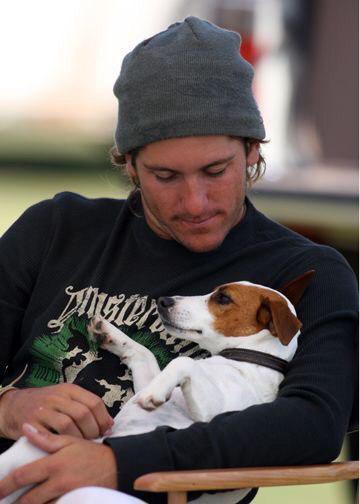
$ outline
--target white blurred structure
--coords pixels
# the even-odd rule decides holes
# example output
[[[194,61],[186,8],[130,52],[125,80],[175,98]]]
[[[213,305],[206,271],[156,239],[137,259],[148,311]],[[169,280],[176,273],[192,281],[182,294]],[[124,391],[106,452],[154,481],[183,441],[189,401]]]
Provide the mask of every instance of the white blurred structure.
[[[243,39],[242,52],[256,67],[254,92],[264,119],[269,144],[263,147],[269,168],[267,178],[277,181],[292,167],[306,168],[323,161],[334,165],[354,166],[357,148],[354,94],[356,75],[354,20],[355,0],[348,0],[344,5],[336,0],[195,0],[65,0],[58,1],[38,0],[2,0],[0,23],[1,76],[0,83],[0,127],[3,131],[15,124],[18,130],[30,126],[50,131],[52,127],[74,130],[96,137],[112,136],[118,108],[112,90],[124,55],[138,43],[188,15],[196,15],[240,32]]]
[[[179,0],[164,1],[160,0],[133,0],[129,1],[109,0],[65,0],[54,2],[43,0],[3,0],[0,22],[1,71],[0,88],[0,123],[22,119],[59,123],[71,123],[82,128],[93,130],[112,127],[116,111],[116,103],[112,93],[112,87],[119,72],[123,56],[142,40],[167,27],[172,22]]]

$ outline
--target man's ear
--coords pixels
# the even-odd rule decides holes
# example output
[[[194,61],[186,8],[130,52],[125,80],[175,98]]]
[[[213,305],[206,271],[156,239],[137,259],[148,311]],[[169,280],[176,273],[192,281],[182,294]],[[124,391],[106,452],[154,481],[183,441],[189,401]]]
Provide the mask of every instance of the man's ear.
[[[259,158],[259,151],[260,147],[259,142],[255,141],[254,141],[250,143],[248,152],[246,158],[246,165],[248,166],[252,166],[256,164],[258,162]]]
[[[285,295],[294,306],[297,306],[298,302],[299,302],[308,286],[311,282],[315,274],[315,270],[310,270],[297,277],[293,280],[285,284],[285,285],[278,289],[278,291]]]
[[[135,168],[132,163],[132,159],[130,154],[125,154],[126,168],[127,173],[129,177],[133,179],[133,178],[137,176]]]
[[[267,326],[270,332],[280,340],[283,345],[288,345],[292,339],[297,333],[302,326],[301,322],[298,319],[290,310],[285,299],[279,299],[271,300],[267,297],[263,297],[260,307],[257,314],[257,320],[266,327]]]
[[[139,188],[140,184],[136,168],[132,163],[132,158],[130,154],[125,154],[126,167],[126,171],[128,176],[131,180],[135,187],[135,188]]]

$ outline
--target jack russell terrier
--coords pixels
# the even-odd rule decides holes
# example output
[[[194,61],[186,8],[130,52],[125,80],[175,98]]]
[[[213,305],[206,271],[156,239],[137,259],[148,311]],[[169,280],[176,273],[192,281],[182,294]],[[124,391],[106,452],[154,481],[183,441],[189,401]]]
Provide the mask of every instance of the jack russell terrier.
[[[279,291],[244,281],[222,285],[208,295],[183,297],[179,296],[159,298],[157,303],[159,314],[168,333],[179,338],[193,341],[213,355],[209,358],[197,360],[184,356],[176,357],[161,372],[153,354],[146,348],[133,340],[102,318],[95,317],[89,322],[88,331],[97,340],[101,347],[115,354],[128,366],[132,373],[135,394],[118,413],[110,437],[116,437],[144,433],[163,425],[179,428],[185,428],[197,421],[207,422],[220,413],[242,410],[252,405],[275,400],[287,364],[295,353],[301,326],[294,308],[311,280],[314,272],[309,271],[303,275],[290,282]],[[8,450],[0,456],[0,480],[15,468],[43,457],[46,453],[30,444],[23,436]],[[204,494],[192,503],[237,503],[249,490],[245,489],[215,494]],[[2,500],[1,504],[10,504],[28,489],[23,488]],[[100,443],[103,438],[94,440]]]

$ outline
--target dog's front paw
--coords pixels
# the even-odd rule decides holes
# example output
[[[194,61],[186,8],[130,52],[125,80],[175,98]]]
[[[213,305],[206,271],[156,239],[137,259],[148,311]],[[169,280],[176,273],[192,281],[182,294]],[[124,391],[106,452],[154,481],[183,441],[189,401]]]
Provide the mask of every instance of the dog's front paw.
[[[171,390],[163,389],[160,387],[154,387],[151,385],[146,387],[143,391],[139,392],[138,396],[135,401],[145,410],[153,410],[159,407],[169,399],[171,394]]]
[[[87,327],[89,333],[94,339],[102,348],[106,348],[107,345],[113,344],[113,340],[110,332],[108,327],[110,324],[100,317],[94,316],[90,321]]]

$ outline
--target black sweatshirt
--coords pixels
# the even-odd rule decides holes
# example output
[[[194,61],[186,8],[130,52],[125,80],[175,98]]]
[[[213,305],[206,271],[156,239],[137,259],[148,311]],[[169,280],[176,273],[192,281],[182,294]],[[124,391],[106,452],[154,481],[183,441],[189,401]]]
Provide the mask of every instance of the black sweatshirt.
[[[196,423],[184,430],[161,427],[150,433],[107,440],[117,459],[120,489],[151,502],[165,502],[163,495],[136,493],[132,488],[135,477],[151,471],[320,463],[331,461],[338,455],[349,423],[354,394],[357,330],[357,285],[352,271],[340,254],[331,248],[315,244],[265,217],[248,200],[246,217],[232,229],[220,247],[212,252],[193,253],[174,241],[161,239],[150,230],[144,218],[133,215],[127,201],[108,199],[91,200],[71,193],[62,193],[27,210],[0,240],[0,368],[5,386],[24,372],[16,387],[45,386],[66,381],[78,384],[101,396],[113,416],[133,393],[131,377],[127,368],[116,356],[97,348],[87,335],[86,324],[95,313],[104,317],[153,351],[162,367],[179,354],[196,358],[206,354],[195,345],[167,335],[157,314],[155,298],[167,295],[198,295],[207,293],[222,283],[245,280],[276,289],[310,269],[316,269],[315,278],[297,307],[298,317],[304,323],[298,349],[274,402],[251,407],[244,411],[221,414],[208,423]]]

